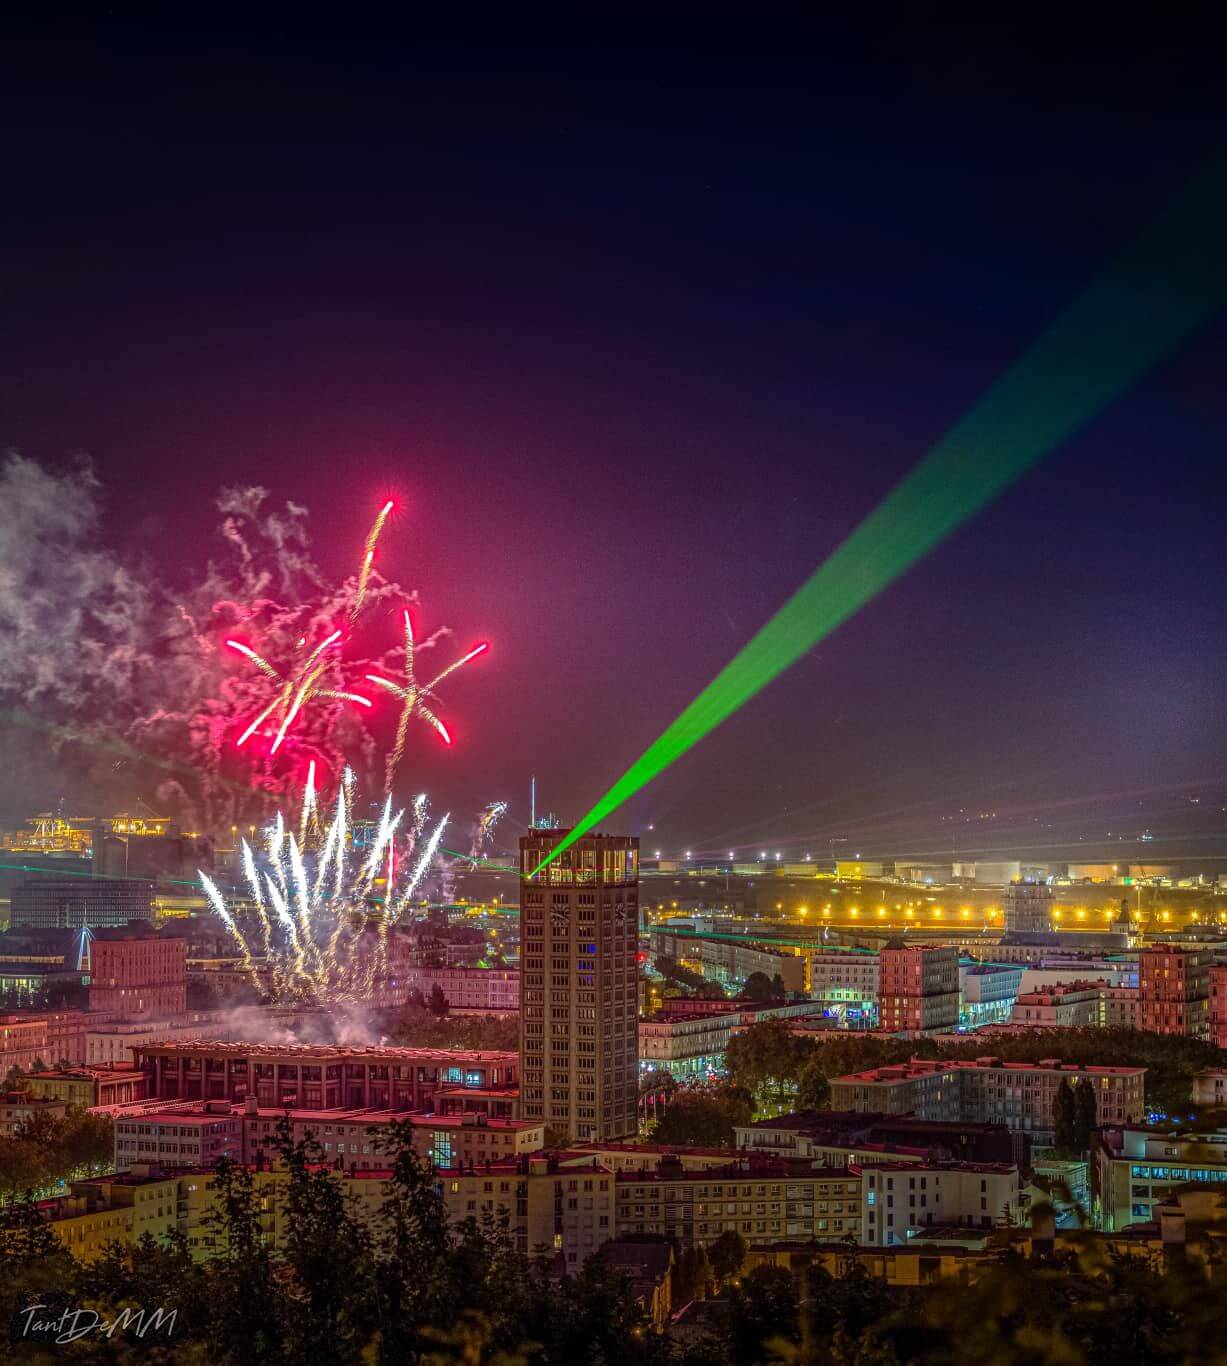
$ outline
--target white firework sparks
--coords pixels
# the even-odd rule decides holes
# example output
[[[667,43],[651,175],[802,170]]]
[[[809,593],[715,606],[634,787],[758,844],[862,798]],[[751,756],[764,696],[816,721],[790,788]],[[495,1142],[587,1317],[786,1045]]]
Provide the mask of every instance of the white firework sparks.
[[[472,869],[476,869],[482,857],[482,851],[489,840],[498,821],[508,809],[508,803],[504,801],[495,801],[486,806],[478,817],[469,852],[469,858]]]
[[[299,831],[319,831],[318,841],[303,848],[280,812],[269,829],[263,857],[242,841],[241,859],[251,910],[252,935],[245,934],[215,883],[202,872],[199,879],[212,908],[238,946],[246,969],[256,973],[263,959],[274,999],[366,1000],[386,966],[387,931],[403,917],[436,857],[449,817],[430,822],[424,793],[414,801],[409,811],[393,811],[390,797],[385,804],[372,839],[365,851],[351,847],[353,783],[342,780],[330,824],[321,830],[318,793],[309,781],[298,826]]]

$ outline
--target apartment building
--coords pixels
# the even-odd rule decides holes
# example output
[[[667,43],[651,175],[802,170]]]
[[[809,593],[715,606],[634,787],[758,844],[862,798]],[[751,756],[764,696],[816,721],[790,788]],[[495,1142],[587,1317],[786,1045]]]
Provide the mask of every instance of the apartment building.
[[[163,1018],[181,1015],[186,1009],[186,969],[187,943],[186,939],[161,936],[148,923],[124,927],[96,930],[89,942],[89,1006],[91,1011],[112,1011],[124,1016],[147,1015]]]
[[[1227,1190],[1227,1131],[1191,1134],[1176,1132],[1163,1133],[1124,1126],[1105,1131],[1095,1157],[1098,1168],[1098,1223],[1105,1232],[1112,1232],[1157,1219],[1159,1208],[1178,1201],[1193,1219],[1216,1222]]]
[[[319,1144],[325,1160],[339,1170],[352,1172],[387,1163],[387,1147],[382,1132],[394,1123],[409,1125],[414,1149],[437,1167],[474,1166],[521,1157],[544,1147],[543,1124],[490,1118],[483,1114],[447,1115],[373,1109],[299,1110],[259,1109],[251,1105],[217,1101],[154,1101],[114,1108],[115,1164],[121,1170],[147,1162],[169,1168],[211,1168],[222,1155],[253,1165],[272,1165],[276,1157],[270,1146],[287,1120],[292,1143],[311,1137]]]
[[[1013,1224],[1021,1221],[1019,1169],[1012,1164],[955,1163],[883,1164],[856,1169],[862,1180],[861,1213],[858,1240],[863,1246],[888,1246],[923,1237],[926,1229],[945,1224],[988,1229],[999,1223]]]
[[[1042,1139],[1052,1134],[1054,1097],[1061,1080],[1088,1081],[1095,1087],[1097,1118],[1102,1125],[1135,1122],[1144,1115],[1144,1067],[1077,1066],[1053,1058],[1034,1063],[1011,1063],[992,1056],[965,1062],[919,1059],[831,1080],[831,1109],[872,1111],[888,1115],[912,1114],[921,1119],[998,1123]]]
[[[813,1162],[775,1157],[756,1157],[704,1170],[688,1169],[679,1161],[665,1157],[652,1170],[623,1170],[616,1174],[617,1224],[620,1233],[661,1235],[674,1239],[681,1248],[710,1243],[727,1231],[736,1231],[750,1246],[786,1240],[840,1238],[858,1232],[860,1201],[860,1176],[844,1168],[815,1168]]]
[[[1008,1022],[1028,1028],[1068,1028],[1075,1027],[1138,1028],[1139,992],[1135,987],[1113,985],[1103,979],[1073,981],[1049,985],[1018,994]]]
[[[880,954],[879,1024],[882,1029],[909,1035],[954,1031],[958,1026],[960,997],[959,980],[959,949],[954,946],[926,946],[883,948]]]
[[[113,1115],[115,1166],[121,1172],[153,1164],[164,1169],[213,1167],[222,1156],[241,1162],[244,1156],[243,1118],[229,1102],[213,1101],[195,1105],[161,1102],[137,1106],[134,1111]]]
[[[880,963],[878,954],[870,950],[855,950],[841,951],[811,951],[804,953],[809,981],[808,993],[811,998],[825,1004],[842,1005],[850,1009],[867,1010],[877,1005],[880,987]]]
[[[83,1066],[31,1074],[23,1079],[23,1085],[32,1095],[61,1100],[83,1109],[118,1105],[144,1100],[148,1092],[148,1075],[130,1066]]]
[[[437,986],[451,1010],[457,1012],[474,1011],[499,1012],[518,1011],[520,1007],[520,970],[498,968],[409,966],[399,970],[396,986],[402,1000],[415,990],[428,1000]]]
[[[714,1002],[710,1013],[699,1014],[692,1010],[674,1011],[668,1002],[664,1010],[638,1024],[640,1071],[665,1070],[677,1079],[701,1077],[723,1068],[725,1048],[735,1030],[766,1020],[806,1018],[822,1008],[809,1002],[756,1006]]]
[[[1138,1022],[1140,1028],[1149,1031],[1205,1039],[1209,1037],[1210,972],[1214,962],[1213,955],[1209,950],[1185,950],[1166,945],[1139,950],[1139,991]]]
[[[67,1195],[39,1203],[39,1209],[57,1238],[76,1259],[87,1262],[97,1259],[112,1242],[131,1247],[146,1234],[158,1241],[179,1228],[178,1179],[154,1168],[70,1182]]]
[[[1208,1031],[1209,1041],[1219,1048],[1227,1048],[1227,965],[1216,964],[1210,968],[1208,979]]]
[[[544,1154],[491,1165],[487,1168],[440,1170],[436,1174],[450,1220],[505,1216],[518,1250],[528,1253],[550,1250],[562,1253],[568,1272],[575,1273],[600,1245],[616,1234],[615,1175],[597,1162],[581,1167],[564,1169],[554,1156]]]
[[[158,1099],[245,1101],[250,1095],[260,1107],[309,1109],[364,1108],[416,1110],[435,1110],[448,1090],[475,1091],[514,1087],[518,1080],[518,1058],[513,1052],[364,1046],[288,1045],[219,1042],[199,1040],[143,1043],[133,1046],[137,1065],[151,1074],[151,1094]]]
[[[654,959],[663,955],[685,963],[709,978],[725,985],[739,986],[757,971],[772,979],[779,976],[786,992],[808,993],[807,955],[801,950],[783,949],[750,938],[744,943],[674,931],[665,926],[651,928],[649,936],[650,955]]]

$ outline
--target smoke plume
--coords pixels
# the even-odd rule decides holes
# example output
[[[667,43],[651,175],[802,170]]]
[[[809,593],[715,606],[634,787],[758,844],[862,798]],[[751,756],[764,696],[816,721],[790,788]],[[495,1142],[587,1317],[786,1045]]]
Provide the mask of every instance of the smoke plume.
[[[227,638],[243,639],[276,665],[290,660],[301,641],[317,642],[352,616],[357,575],[330,585],[312,558],[308,510],[295,502],[272,508],[265,488],[223,488],[216,501],[219,522],[216,554],[186,585],[168,586],[144,566],[105,547],[99,482],[87,462],[56,470],[12,452],[0,462],[0,760],[27,813],[30,801],[48,802],[57,779],[80,801],[101,807],[146,791],[163,812],[212,828],[261,821],[315,759],[321,785],[336,782],[347,763],[364,780],[372,776],[376,749],[365,708],[335,704],[305,707],[277,755],[266,742],[238,748],[235,737],[270,701],[270,681],[224,644]],[[371,628],[330,651],[320,687],[343,689],[371,669],[395,671],[403,650],[381,647],[396,636]],[[376,624],[418,601],[415,593],[371,571],[362,616]],[[379,638],[372,658],[356,658],[367,637]],[[418,645],[426,649],[444,633],[438,632]]]

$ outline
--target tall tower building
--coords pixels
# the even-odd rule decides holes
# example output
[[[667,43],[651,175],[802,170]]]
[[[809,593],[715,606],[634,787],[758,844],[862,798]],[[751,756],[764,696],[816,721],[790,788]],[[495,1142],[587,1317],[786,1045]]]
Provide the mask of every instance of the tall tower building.
[[[637,1132],[638,1070],[637,968],[639,839],[598,834],[582,837],[535,877],[533,871],[566,834],[566,829],[533,830],[521,839],[521,1117],[542,1122],[575,1140],[615,1141]]]

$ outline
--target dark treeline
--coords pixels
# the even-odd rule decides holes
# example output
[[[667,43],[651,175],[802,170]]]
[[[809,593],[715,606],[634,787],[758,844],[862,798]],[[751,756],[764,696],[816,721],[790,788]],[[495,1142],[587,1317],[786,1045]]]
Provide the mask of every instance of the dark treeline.
[[[1160,1365],[1222,1360],[1222,1309],[1227,1273],[1211,1242],[1206,1259],[1173,1260],[1164,1271],[1149,1257],[1116,1257],[1090,1239],[1045,1258],[1026,1260],[1005,1248],[974,1282],[954,1280],[914,1289],[892,1289],[863,1269],[852,1246],[838,1274],[811,1267],[796,1276],[772,1264],[744,1272],[745,1247],[735,1235],[725,1235],[706,1252],[684,1251],[676,1271],[680,1294],[714,1292],[704,1328],[679,1336],[654,1333],[624,1279],[595,1256],[574,1276],[557,1277],[548,1256],[519,1254],[497,1220],[449,1224],[430,1170],[413,1151],[409,1133],[393,1129],[386,1141],[392,1170],[384,1202],[373,1219],[358,1215],[312,1142],[292,1144],[284,1128],[275,1145],[288,1173],[281,1195],[281,1247],[275,1254],[265,1243],[260,1202],[251,1171],[225,1161],[218,1166],[212,1261],[194,1264],[182,1236],[112,1249],[91,1265],[74,1262],[28,1200],[0,1206],[0,1315],[16,1322],[24,1305],[51,1302],[57,1293],[110,1319],[124,1306],[177,1311],[173,1333],[88,1335],[70,1344],[11,1348],[25,1362],[138,1362],[217,1366],[373,1366],[385,1363],[469,1366],[755,1366],[759,1363],[831,1363],[835,1366],[893,1366],[904,1363],[1120,1366],[1125,1361]]]
[[[13,1134],[0,1137],[0,1195],[13,1196],[27,1189],[49,1189],[58,1181],[100,1174],[113,1170],[114,1133],[111,1117],[86,1110],[71,1109],[63,1117],[36,1114],[16,1128]]]
[[[906,1062],[911,1058],[966,1060],[992,1055],[1014,1062],[1035,1062],[1056,1057],[1068,1064],[1147,1067],[1145,1087],[1148,1106],[1173,1114],[1185,1114],[1190,1106],[1193,1074],[1202,1068],[1227,1066],[1227,1051],[1204,1041],[1131,1029],[1086,1027],[1030,1030],[999,1037],[973,1036],[956,1044],[927,1038],[909,1039],[850,1032],[816,1033],[811,1039],[791,1033],[785,1021],[767,1021],[733,1037],[725,1055],[731,1080],[750,1091],[761,1105],[795,1103],[805,1108],[825,1107],[832,1078],[880,1066]]]

